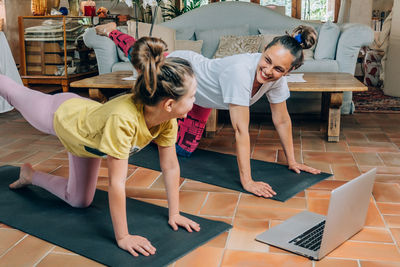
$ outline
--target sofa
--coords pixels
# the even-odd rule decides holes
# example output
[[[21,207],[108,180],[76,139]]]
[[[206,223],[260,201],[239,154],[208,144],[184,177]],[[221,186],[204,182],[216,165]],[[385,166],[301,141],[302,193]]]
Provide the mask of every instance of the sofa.
[[[157,26],[174,29],[176,40],[203,40],[201,53],[207,57],[213,57],[217,49],[221,36],[232,35],[281,35],[299,25],[306,25],[314,27],[319,33],[318,42],[314,48],[313,55],[305,60],[304,65],[294,72],[342,72],[354,74],[357,59],[360,48],[370,44],[373,40],[373,31],[367,25],[346,23],[339,25],[331,23],[327,26],[323,24],[303,21],[279,14],[271,9],[253,3],[235,2],[221,2],[209,4],[193,10]],[[121,55],[112,41],[105,37],[96,35],[92,27],[86,31],[84,35],[85,44],[95,50],[100,73],[106,73],[121,70],[132,70],[132,66]],[[288,105],[289,113],[316,113],[320,112],[321,93],[312,93],[292,92]],[[343,97],[342,114],[350,114],[355,111],[351,92],[345,92]],[[250,108],[252,112],[265,112],[265,106],[269,106],[265,97]],[[329,26],[335,30],[329,30]]]

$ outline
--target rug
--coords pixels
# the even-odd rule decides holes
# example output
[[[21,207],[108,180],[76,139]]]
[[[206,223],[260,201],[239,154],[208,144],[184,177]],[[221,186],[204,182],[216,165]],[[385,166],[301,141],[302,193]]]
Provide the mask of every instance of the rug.
[[[382,89],[375,87],[369,87],[368,91],[362,92],[353,92],[353,101],[355,105],[355,112],[358,113],[368,112],[383,113],[400,113],[400,97],[395,97],[384,95]]]

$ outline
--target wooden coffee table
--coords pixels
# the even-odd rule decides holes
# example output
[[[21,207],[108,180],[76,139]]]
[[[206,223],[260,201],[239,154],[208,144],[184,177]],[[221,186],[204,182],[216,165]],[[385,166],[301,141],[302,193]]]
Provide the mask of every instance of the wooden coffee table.
[[[133,71],[118,71],[105,74],[102,74],[88,78],[73,82],[70,85],[70,87],[79,88],[88,88],[90,98],[98,101],[102,103],[108,101],[108,95],[116,94],[124,91],[129,92],[132,88],[135,82],[134,80],[124,80],[122,79],[133,75]]]
[[[321,115],[322,119],[327,121],[327,138],[329,142],[339,142],[341,108],[343,97],[343,92],[350,91],[366,91],[367,87],[359,81],[352,75],[347,73],[320,73],[304,73],[303,77],[307,82],[289,83],[288,84],[290,91],[305,92],[322,92]],[[212,136],[212,133],[216,131],[217,115],[215,110],[213,110],[207,123],[206,130],[206,136]]]
[[[304,78],[307,82],[299,83],[288,83],[290,91],[305,92],[322,92],[321,112],[322,118],[327,121],[327,137],[329,142],[338,142],[340,131],[340,108],[342,104],[343,96],[343,92],[350,91],[366,91],[367,87],[359,81],[353,75],[346,73],[304,73]],[[100,75],[73,82],[69,86],[80,88],[88,88],[90,97],[98,101],[103,102],[107,101],[107,94],[113,92],[130,91],[133,86],[135,81],[122,80],[122,78],[132,76],[132,72],[128,71],[120,71]],[[217,113],[214,109],[207,123],[206,133],[209,137],[216,130],[217,118]]]

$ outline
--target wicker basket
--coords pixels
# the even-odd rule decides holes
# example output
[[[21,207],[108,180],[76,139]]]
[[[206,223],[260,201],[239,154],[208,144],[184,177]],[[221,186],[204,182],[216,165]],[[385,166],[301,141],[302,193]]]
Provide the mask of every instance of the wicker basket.
[[[42,16],[46,15],[47,9],[47,0],[31,0],[31,11],[33,15],[38,16]]]

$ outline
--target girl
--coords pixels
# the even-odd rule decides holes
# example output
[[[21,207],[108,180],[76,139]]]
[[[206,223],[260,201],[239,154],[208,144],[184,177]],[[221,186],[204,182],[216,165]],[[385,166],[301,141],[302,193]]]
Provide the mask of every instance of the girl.
[[[179,215],[179,182],[180,172],[175,150],[177,127],[175,118],[184,118],[192,108],[196,89],[196,81],[190,65],[186,60],[172,57],[165,60],[164,53],[167,49],[165,42],[156,38],[145,37],[138,40],[132,48],[132,63],[140,74],[131,94],[123,95],[103,104],[84,98],[72,93],[63,93],[55,95],[48,95],[20,86],[7,77],[0,75],[0,95],[18,110],[31,125],[43,132],[57,136],[69,152],[69,179],[35,171],[30,164],[25,164],[21,167],[20,178],[9,186],[12,190],[32,184],[43,188],[56,195],[74,207],[87,207],[93,201],[101,158],[106,156],[109,173],[109,206],[116,240],[119,247],[130,252],[133,256],[154,254],[156,250],[146,238],[130,234],[127,227],[125,185],[128,167],[128,158],[131,153],[136,152],[153,140],[158,146],[161,166],[166,185],[169,209],[169,224],[176,231],[180,225],[190,232],[200,230],[199,224]]]
[[[195,104],[186,119],[179,121],[178,139],[176,147],[179,154],[188,155],[195,150],[200,139],[211,108],[229,110],[231,121],[235,132],[236,144],[236,151],[241,183],[244,189],[258,196],[271,197],[276,194],[267,183],[254,181],[251,176],[250,159],[249,114],[249,106],[253,104],[265,94],[269,100],[273,121],[279,135],[287,160],[289,169],[299,173],[305,171],[315,174],[321,173],[318,170],[296,162],[294,155],[291,120],[286,107],[286,99],[291,95],[284,75],[301,66],[304,60],[303,49],[309,48],[315,44],[317,36],[316,32],[313,28],[305,26],[297,26],[292,33],[277,37],[265,47],[263,53],[241,54],[219,59],[209,59],[191,51],[174,51],[169,56],[182,58],[188,60],[192,65],[198,84]],[[109,36],[128,56],[135,40],[130,36],[117,31],[115,23],[111,23],[96,27],[97,34]]]

